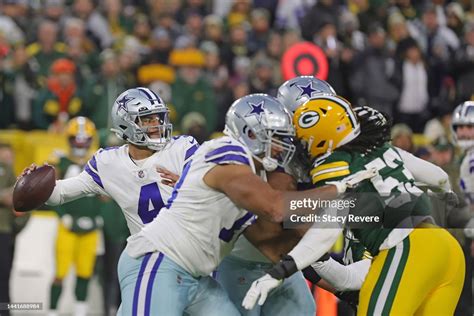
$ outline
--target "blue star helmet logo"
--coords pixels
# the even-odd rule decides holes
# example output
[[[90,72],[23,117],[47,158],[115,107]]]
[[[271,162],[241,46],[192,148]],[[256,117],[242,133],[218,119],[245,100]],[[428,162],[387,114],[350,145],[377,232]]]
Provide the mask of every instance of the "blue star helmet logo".
[[[313,93],[317,91],[317,89],[314,89],[312,86],[312,82],[310,82],[307,86],[297,85],[297,86],[301,91],[301,93],[298,99],[305,95],[309,97],[307,98],[311,98]]]
[[[119,105],[118,110],[122,109],[127,112],[128,112],[126,105],[129,101],[133,99],[132,97],[127,97],[127,95],[125,95],[119,100],[117,100],[117,102]]]
[[[246,114],[246,117],[253,115],[256,115],[258,120],[260,121],[261,117],[261,114],[264,113],[263,104],[264,106],[264,101],[259,102],[261,103],[255,104],[248,102],[248,104],[251,108],[251,110],[250,112]]]

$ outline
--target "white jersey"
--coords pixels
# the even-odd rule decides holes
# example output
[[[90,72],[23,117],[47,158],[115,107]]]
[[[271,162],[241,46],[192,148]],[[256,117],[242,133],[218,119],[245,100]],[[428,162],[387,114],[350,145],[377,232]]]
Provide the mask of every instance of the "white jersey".
[[[205,142],[196,152],[191,160],[186,165],[168,204],[152,222],[144,227],[141,232],[129,238],[126,252],[133,257],[137,257],[148,252],[159,251],[163,253],[194,276],[207,276],[216,268],[221,261],[232,249],[235,241],[241,232],[254,221],[254,214],[238,207],[223,193],[213,189],[206,185],[203,178],[208,171],[215,166],[232,164],[247,165],[255,172],[255,168],[251,154],[241,143],[226,136],[221,138]]]
[[[161,183],[162,179],[155,168],[160,167],[168,170],[175,174],[180,175],[186,162],[190,159],[199,146],[192,136],[179,136],[173,138],[167,146],[144,160],[140,163],[136,163],[130,158],[127,145],[102,149],[96,152],[86,165],[83,172],[76,177],[65,180],[58,180],[52,195],[48,201],[49,205],[62,204],[89,194],[98,194],[107,195],[114,199],[121,208],[125,216],[131,235],[139,232],[142,227],[153,220],[170,198],[173,188]]]
[[[465,156],[461,164],[460,173],[460,184],[461,188],[464,193],[468,203],[474,204],[474,148],[467,151]]]

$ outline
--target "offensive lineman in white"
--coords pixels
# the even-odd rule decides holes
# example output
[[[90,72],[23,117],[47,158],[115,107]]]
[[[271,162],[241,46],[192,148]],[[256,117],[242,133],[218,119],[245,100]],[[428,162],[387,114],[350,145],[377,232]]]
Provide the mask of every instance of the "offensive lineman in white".
[[[48,205],[58,205],[92,194],[107,195],[114,199],[120,206],[125,216],[131,235],[139,232],[142,227],[153,220],[170,197],[173,189],[168,184],[168,179],[162,169],[166,169],[180,176],[184,165],[191,157],[199,146],[193,137],[189,136],[171,137],[172,126],[169,122],[169,110],[160,97],[147,88],[138,87],[123,92],[116,100],[111,111],[113,130],[119,137],[128,143],[120,147],[113,147],[98,150],[87,164],[83,172],[77,176],[64,180],[58,180],[52,194],[47,202]],[[122,296],[122,304],[126,306],[131,305],[134,296]],[[137,288],[136,297],[147,295]],[[35,169],[34,165],[23,171],[27,173]],[[130,310],[126,315],[132,314]]]
[[[284,201],[290,193],[274,190],[255,173],[262,170],[273,171],[279,166],[284,167],[291,158],[295,147],[285,139],[294,135],[290,115],[277,100],[262,93],[243,97],[232,104],[226,116],[226,136],[204,143],[186,165],[167,205],[154,220],[137,234],[129,238],[123,263],[128,270],[143,271],[147,261],[154,260],[154,285],[148,288],[144,310],[134,309],[128,314],[180,316],[184,313],[194,315],[240,315],[220,285],[209,275],[230,251],[236,239],[243,230],[246,238],[259,247],[273,234],[261,229],[258,221],[250,225],[255,219],[254,214],[274,222],[281,222],[284,217]],[[293,194],[296,198],[304,196],[334,198],[345,190],[349,183],[354,183],[354,177],[317,189]],[[133,288],[125,286],[123,295],[134,295]],[[141,272],[136,283],[141,282]]]

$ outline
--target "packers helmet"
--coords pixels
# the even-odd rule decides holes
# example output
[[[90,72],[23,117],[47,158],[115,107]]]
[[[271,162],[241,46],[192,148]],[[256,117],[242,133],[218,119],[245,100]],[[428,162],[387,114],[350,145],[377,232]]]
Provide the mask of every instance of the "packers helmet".
[[[66,129],[66,133],[69,143],[71,151],[72,156],[77,157],[84,157],[88,152],[96,135],[96,128],[94,123],[89,119],[83,116],[79,116],[71,119],[67,124]]]
[[[316,158],[348,143],[357,137],[360,133],[360,124],[349,102],[343,98],[338,96],[320,95],[309,100],[299,107],[294,114],[293,121],[296,131],[296,137],[307,150],[311,158]]]

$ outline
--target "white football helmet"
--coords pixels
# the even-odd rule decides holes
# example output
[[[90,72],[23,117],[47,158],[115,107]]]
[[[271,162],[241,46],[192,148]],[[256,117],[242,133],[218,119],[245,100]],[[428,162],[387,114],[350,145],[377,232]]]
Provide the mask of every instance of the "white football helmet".
[[[169,120],[169,110],[161,98],[155,93],[148,88],[140,87],[127,90],[118,96],[112,108],[111,113],[113,125],[112,131],[116,133],[119,138],[138,146],[142,146],[147,147],[153,150],[160,150],[171,140],[172,130],[172,125]],[[141,118],[152,114],[157,114],[159,119],[159,125],[155,126],[142,127]],[[148,135],[149,128],[158,128],[160,134],[160,138],[153,138]]]
[[[235,101],[230,107],[226,115],[226,123],[224,133],[238,140],[247,146],[255,159],[261,162],[266,171],[274,171],[278,166],[284,168],[294,155],[295,147],[292,142],[295,135],[290,113],[274,98],[266,94],[252,94],[243,97]],[[272,147],[282,150],[278,157],[272,157]]]

